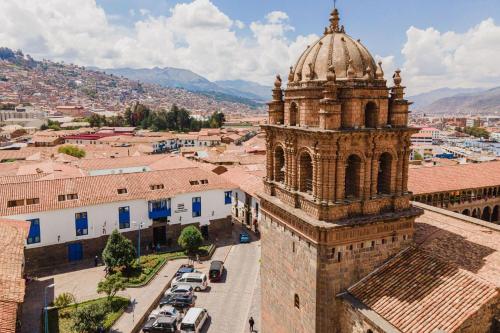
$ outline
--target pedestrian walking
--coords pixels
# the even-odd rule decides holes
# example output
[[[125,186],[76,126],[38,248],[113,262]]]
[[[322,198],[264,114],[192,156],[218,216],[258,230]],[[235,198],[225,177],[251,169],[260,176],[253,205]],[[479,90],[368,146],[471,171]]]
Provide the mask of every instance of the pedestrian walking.
[[[96,267],[97,267],[99,263],[99,257],[96,255],[94,259],[95,268]]]
[[[254,325],[255,323],[253,317],[250,317],[249,320],[250,332],[254,332]]]

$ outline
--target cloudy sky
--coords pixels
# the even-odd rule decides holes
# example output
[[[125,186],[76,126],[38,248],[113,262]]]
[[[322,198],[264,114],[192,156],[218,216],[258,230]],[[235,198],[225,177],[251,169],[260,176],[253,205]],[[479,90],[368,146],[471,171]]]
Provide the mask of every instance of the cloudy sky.
[[[334,0],[52,0],[0,0],[0,46],[19,48],[37,58],[45,58],[105,68],[116,67],[177,67],[190,69],[212,80],[229,79],[245,79],[269,85],[275,73],[286,74],[288,68],[308,44],[312,43],[321,33],[327,24]],[[342,21],[350,35],[361,40],[377,58],[383,59],[386,74],[398,67],[404,70],[403,80],[413,94],[443,87],[491,87],[500,85],[500,64],[496,64],[500,53],[500,0],[338,0]]]

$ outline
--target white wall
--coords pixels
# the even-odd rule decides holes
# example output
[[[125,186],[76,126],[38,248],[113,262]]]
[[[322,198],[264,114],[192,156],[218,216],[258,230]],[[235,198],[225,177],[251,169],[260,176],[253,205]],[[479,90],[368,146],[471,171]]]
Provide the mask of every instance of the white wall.
[[[148,218],[148,200],[131,200],[98,205],[58,210],[8,216],[4,217],[14,219],[23,220],[40,219],[40,234],[41,242],[27,245],[27,248],[32,248],[85,239],[91,239],[110,233],[115,229],[124,232],[137,230],[138,226],[133,225],[132,221],[143,222],[143,229],[151,226],[153,221]],[[209,191],[182,194],[171,198],[172,215],[169,219],[169,224],[183,224],[200,223],[200,225],[208,225],[210,220],[224,218],[231,215],[231,205],[225,205],[224,200],[225,190],[211,190]],[[87,212],[88,226],[88,235],[76,237],[75,220],[75,213]],[[130,206],[130,229],[119,229],[119,216],[118,209],[125,206]],[[201,196],[202,213],[200,217],[192,218],[192,197]],[[178,211],[178,204],[184,204],[184,211]]]

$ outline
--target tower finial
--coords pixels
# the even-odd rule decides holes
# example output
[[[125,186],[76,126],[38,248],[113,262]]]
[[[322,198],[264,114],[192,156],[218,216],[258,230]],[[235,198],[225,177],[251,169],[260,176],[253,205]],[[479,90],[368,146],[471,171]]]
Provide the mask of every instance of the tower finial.
[[[330,30],[333,32],[340,32],[341,28],[340,30],[339,20],[340,21],[339,11],[337,8],[337,0],[334,0],[333,3],[333,10],[330,15]]]
[[[340,21],[339,12],[337,8],[335,7],[330,16],[330,27],[333,33],[334,32],[340,32],[339,21]]]

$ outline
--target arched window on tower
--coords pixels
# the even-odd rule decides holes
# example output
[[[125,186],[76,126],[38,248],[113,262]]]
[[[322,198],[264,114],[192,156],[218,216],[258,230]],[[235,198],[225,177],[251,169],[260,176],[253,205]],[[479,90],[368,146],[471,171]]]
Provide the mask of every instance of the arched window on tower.
[[[392,158],[391,154],[386,152],[381,155],[379,159],[379,166],[377,182],[377,194],[391,194],[392,165]]]
[[[290,104],[289,116],[290,116],[289,122],[290,126],[297,126],[299,123],[299,112],[297,104],[294,102]]]
[[[274,154],[274,173],[275,181],[280,182],[284,182],[285,178],[285,163],[284,152],[281,146],[277,146],[275,149]]]
[[[351,155],[347,160],[345,171],[345,199],[354,199],[360,197],[360,188],[361,166],[361,160],[359,156],[355,155]]]
[[[368,128],[375,128],[377,127],[378,119],[378,110],[377,105],[373,102],[368,102],[365,108],[365,127]]]
[[[311,156],[308,152],[302,152],[299,157],[298,166],[299,164],[299,177],[298,181],[299,187],[299,191],[304,192],[312,193],[313,187],[312,179],[313,175],[313,168]]]

